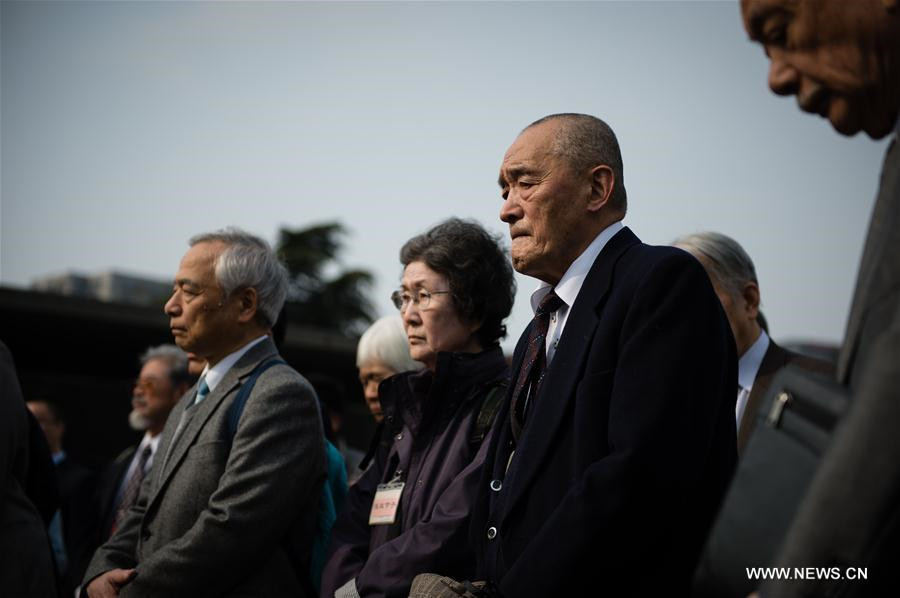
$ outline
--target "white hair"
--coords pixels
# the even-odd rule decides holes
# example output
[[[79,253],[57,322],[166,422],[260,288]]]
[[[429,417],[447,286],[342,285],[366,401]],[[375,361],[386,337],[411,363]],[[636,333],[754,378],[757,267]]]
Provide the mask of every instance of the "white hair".
[[[411,358],[406,334],[400,316],[396,314],[383,317],[375,321],[361,336],[357,348],[357,367],[361,368],[374,362],[380,363],[397,373],[420,369],[424,366]]]
[[[674,241],[673,245],[687,251],[699,259],[713,280],[724,286],[733,294],[740,294],[746,283],[751,282],[758,284],[754,265],[750,257],[737,241],[723,234],[715,232],[702,232],[680,237]]]
[[[206,242],[221,242],[227,246],[218,256],[214,267],[216,279],[226,297],[238,289],[247,288],[255,288],[258,299],[258,313],[263,324],[269,327],[274,325],[286,298],[288,286],[288,273],[267,242],[256,236],[234,227],[230,227],[218,231],[196,235],[189,240],[190,246]]]

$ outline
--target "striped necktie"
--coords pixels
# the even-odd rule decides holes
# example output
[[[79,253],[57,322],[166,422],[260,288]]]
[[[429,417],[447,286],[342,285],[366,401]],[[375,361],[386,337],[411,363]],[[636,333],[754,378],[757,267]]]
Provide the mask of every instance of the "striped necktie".
[[[518,375],[512,396],[511,413],[511,425],[514,438],[518,439],[524,427],[528,409],[528,403],[533,402],[533,396],[536,396],[545,371],[546,353],[545,339],[549,328],[550,315],[565,304],[552,289],[542,300],[535,313],[533,326],[531,327],[521,368]],[[532,401],[528,398],[532,394]]]
[[[128,480],[123,491],[121,501],[116,510],[112,527],[109,535],[111,535],[120,527],[126,516],[129,509],[135,502],[138,496],[140,488],[146,473],[145,469],[153,451],[150,445],[146,445],[143,449],[139,456],[134,470]]]

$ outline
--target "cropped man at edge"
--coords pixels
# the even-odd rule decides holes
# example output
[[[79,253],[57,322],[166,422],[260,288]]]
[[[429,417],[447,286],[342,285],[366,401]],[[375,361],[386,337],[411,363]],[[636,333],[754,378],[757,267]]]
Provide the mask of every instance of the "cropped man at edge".
[[[900,596],[900,577],[896,573],[896,556],[900,551],[900,444],[896,430],[900,417],[900,176],[900,4],[895,0],[741,0],[743,23],[751,39],[761,44],[770,63],[768,85],[776,95],[795,95],[799,109],[824,117],[839,134],[850,136],[863,132],[873,139],[891,138],[882,166],[880,182],[866,237],[844,340],[838,359],[836,380],[850,390],[850,404],[788,529],[779,557],[773,564],[779,567],[851,567],[868,569],[869,581],[856,583],[822,577],[804,580],[769,580],[759,590],[765,598],[790,598],[828,595],[855,596]],[[865,196],[845,200],[869,201]]]

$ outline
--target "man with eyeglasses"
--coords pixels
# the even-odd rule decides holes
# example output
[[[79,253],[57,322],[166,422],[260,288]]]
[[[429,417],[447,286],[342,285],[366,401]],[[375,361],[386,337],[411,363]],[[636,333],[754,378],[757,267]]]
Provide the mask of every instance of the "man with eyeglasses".
[[[100,487],[99,498],[102,517],[100,531],[102,542],[112,535],[137,497],[137,491],[144,476],[152,466],[160,440],[160,435],[171,411],[177,402],[191,387],[196,378],[188,373],[188,358],[184,351],[171,343],[148,348],[140,359],[142,367],[133,387],[132,406],[128,421],[133,430],[144,431],[144,436],[138,445],[130,447],[121,453],[108,468]]]

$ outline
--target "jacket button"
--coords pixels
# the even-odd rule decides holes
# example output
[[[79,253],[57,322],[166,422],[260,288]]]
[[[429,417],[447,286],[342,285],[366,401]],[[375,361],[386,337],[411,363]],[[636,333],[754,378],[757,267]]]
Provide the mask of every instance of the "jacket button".
[[[403,436],[402,433],[397,433],[394,438],[397,441],[403,440],[402,439]]]
[[[497,528],[492,526],[488,528],[487,533],[487,539],[489,540],[493,540],[497,535]]]
[[[502,483],[500,479],[495,479],[490,482],[490,487],[492,491],[498,492],[502,489]]]

